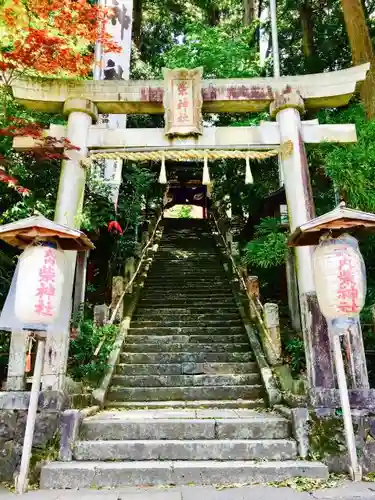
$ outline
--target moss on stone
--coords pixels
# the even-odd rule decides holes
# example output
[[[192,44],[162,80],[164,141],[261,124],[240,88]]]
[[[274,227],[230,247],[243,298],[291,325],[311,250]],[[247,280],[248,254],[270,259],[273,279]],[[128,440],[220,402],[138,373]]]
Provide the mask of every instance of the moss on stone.
[[[51,439],[42,446],[44,447],[33,447],[30,461],[29,478],[29,488],[39,487],[39,483],[42,466],[46,464],[46,463],[58,460],[60,444],[60,436],[59,432],[56,432],[52,439]]]
[[[309,454],[311,459],[318,460],[323,460],[329,457],[340,456],[345,450],[345,443],[343,421],[340,417],[319,417],[311,413],[309,424]]]

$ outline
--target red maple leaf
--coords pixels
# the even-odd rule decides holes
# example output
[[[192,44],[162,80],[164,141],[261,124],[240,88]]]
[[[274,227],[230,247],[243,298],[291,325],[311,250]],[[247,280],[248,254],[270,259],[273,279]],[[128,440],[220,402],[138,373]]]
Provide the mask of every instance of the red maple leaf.
[[[8,85],[14,76],[27,72],[34,74],[55,75],[68,74],[76,76],[87,76],[92,67],[94,55],[88,48],[99,39],[104,52],[119,52],[121,49],[106,32],[105,25],[113,15],[113,10],[96,5],[91,5],[88,0],[8,0],[0,11],[0,22],[5,28],[6,35],[0,42],[0,70],[3,74],[4,80]],[[76,48],[83,47],[82,51]]]

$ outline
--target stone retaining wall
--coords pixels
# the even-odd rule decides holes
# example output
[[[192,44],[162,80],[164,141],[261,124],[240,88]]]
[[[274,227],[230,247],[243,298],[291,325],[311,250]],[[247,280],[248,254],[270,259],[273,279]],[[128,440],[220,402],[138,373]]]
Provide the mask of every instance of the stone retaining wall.
[[[0,392],[0,481],[12,481],[20,463],[27,416],[27,412],[30,396],[30,392]],[[45,391],[40,393],[34,437],[33,448],[42,449],[55,437],[58,432],[61,414],[67,406],[68,400],[62,391]]]
[[[298,444],[299,454],[310,459],[323,461],[329,468],[330,472],[340,473],[347,472],[349,464],[342,416],[340,410],[321,408],[309,411],[305,408],[295,408],[291,410],[293,434]],[[358,458],[365,474],[375,471],[375,413],[367,410],[357,410],[353,409],[352,414]]]

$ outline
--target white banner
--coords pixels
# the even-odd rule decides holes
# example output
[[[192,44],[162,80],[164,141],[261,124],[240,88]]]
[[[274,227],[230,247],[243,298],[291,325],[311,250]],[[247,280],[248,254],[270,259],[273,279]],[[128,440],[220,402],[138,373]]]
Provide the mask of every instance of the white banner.
[[[94,78],[102,80],[129,80],[132,36],[133,0],[102,0],[100,5],[113,9],[114,13],[112,18],[106,25],[106,32],[112,36],[114,41],[121,47],[121,52],[115,53],[102,53],[99,46],[96,51],[97,57],[96,65],[100,66],[94,72]],[[117,207],[117,204],[122,173],[122,161],[110,160],[105,160],[104,173],[104,178],[112,187],[112,200]],[[126,115],[110,115],[106,114],[99,117],[99,123],[105,124],[108,129],[126,128]]]

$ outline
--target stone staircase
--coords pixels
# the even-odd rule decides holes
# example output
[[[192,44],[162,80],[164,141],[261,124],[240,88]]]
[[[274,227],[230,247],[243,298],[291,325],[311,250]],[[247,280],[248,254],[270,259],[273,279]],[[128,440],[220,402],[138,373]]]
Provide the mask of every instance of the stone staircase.
[[[291,437],[289,420],[265,410],[265,395],[258,369],[227,278],[206,221],[176,219],[165,221],[164,233],[126,339],[119,364],[108,394],[106,410],[84,420],[78,441],[74,447],[74,461],[49,463],[42,469],[41,486],[45,488],[69,488],[156,485],[214,484],[276,481],[295,476],[326,477],[328,472],[324,464],[298,460],[296,443]]]

